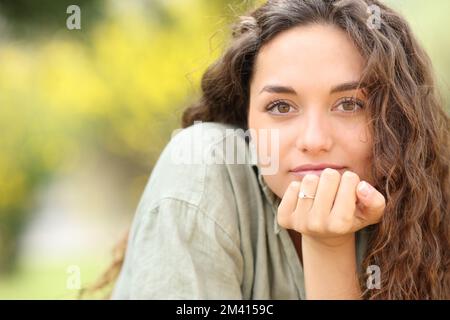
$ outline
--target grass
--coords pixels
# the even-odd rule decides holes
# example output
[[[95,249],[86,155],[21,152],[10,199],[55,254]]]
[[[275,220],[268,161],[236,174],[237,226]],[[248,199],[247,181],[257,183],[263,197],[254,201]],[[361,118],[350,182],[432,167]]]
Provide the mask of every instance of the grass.
[[[35,261],[21,262],[18,268],[14,274],[9,276],[0,276],[0,299],[77,299],[79,291],[76,287],[78,282],[82,287],[91,285],[108,265],[109,261],[104,259],[84,257],[79,259],[62,259],[55,261],[45,261],[47,262]],[[91,296],[84,298],[95,299],[102,298],[98,294],[95,297]]]

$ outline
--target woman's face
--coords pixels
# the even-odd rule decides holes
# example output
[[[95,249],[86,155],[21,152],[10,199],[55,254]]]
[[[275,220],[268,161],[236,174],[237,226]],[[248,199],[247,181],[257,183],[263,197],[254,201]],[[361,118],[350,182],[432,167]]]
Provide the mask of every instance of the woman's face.
[[[257,148],[259,162],[267,156],[271,157],[269,166],[278,168],[269,174],[262,173],[265,181],[271,190],[281,198],[289,184],[294,180],[301,181],[305,174],[310,173],[320,175],[320,166],[334,167],[342,173],[347,170],[355,172],[361,179],[372,183],[370,173],[372,138],[368,123],[366,98],[362,89],[356,90],[356,85],[361,76],[365,62],[355,46],[344,32],[334,26],[314,24],[290,29],[278,35],[268,43],[262,47],[258,54],[250,88],[250,100],[248,125]],[[315,170],[298,168],[305,165],[319,165],[319,169]],[[272,139],[261,132],[272,134]]]

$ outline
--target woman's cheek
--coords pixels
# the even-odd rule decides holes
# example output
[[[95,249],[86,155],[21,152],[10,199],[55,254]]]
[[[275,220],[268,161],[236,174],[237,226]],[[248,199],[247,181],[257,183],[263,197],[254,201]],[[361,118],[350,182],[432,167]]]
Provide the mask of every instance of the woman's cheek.
[[[275,175],[279,174],[282,170],[282,165],[283,154],[280,136],[280,130],[276,128],[274,129],[261,128],[253,130],[255,131],[252,134],[253,147],[256,151],[258,164],[261,170],[263,175]]]

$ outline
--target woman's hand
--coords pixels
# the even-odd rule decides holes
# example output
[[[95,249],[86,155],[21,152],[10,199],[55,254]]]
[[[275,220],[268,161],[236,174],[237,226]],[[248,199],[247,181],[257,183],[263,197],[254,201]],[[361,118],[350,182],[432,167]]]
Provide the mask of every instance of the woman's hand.
[[[278,209],[277,218],[279,225],[287,229],[292,229],[302,234],[303,240],[313,240],[329,246],[339,246],[353,238],[355,232],[369,225],[378,223],[382,218],[385,207],[385,199],[383,195],[367,182],[361,181],[358,175],[350,171],[346,171],[341,175],[337,170],[326,168],[319,177],[311,174],[305,175],[301,183],[297,181],[291,183],[284,195]],[[298,197],[300,190],[308,196],[314,196],[314,199]]]

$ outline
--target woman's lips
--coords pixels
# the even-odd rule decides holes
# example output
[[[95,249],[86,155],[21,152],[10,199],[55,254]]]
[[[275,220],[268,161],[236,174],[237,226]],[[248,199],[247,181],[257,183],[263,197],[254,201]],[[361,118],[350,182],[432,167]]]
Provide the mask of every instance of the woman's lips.
[[[326,168],[322,169],[316,170],[310,170],[294,171],[290,171],[290,175],[291,174],[297,177],[303,177],[308,174],[311,174],[316,175],[320,177],[321,174]],[[343,168],[341,169],[333,169],[336,170],[341,174],[347,169]]]

